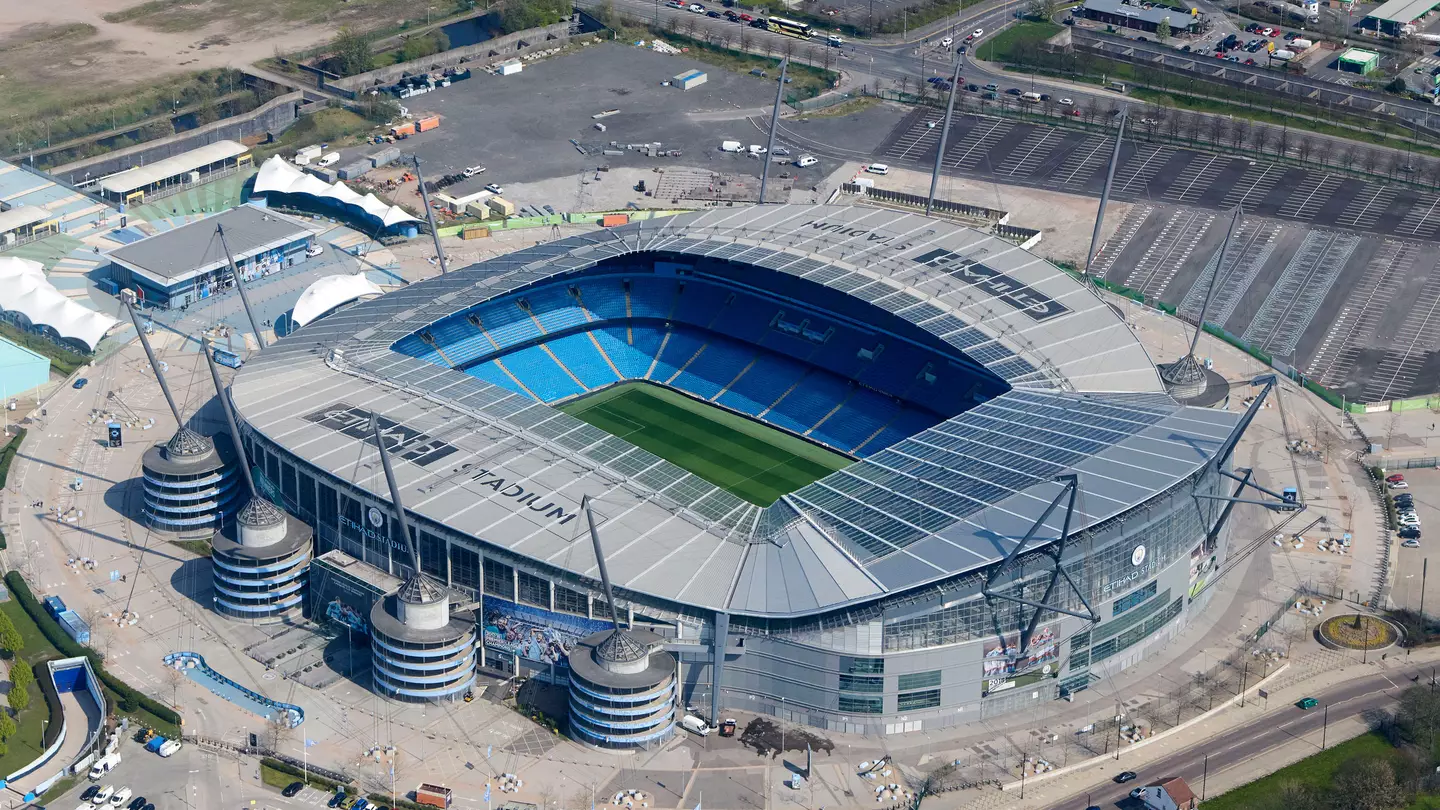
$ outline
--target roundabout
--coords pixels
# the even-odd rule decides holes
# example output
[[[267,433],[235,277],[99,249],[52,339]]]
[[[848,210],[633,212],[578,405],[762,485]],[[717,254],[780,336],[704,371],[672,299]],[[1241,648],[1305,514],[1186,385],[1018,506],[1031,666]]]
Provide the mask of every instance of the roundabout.
[[[1381,617],[1365,614],[1347,614],[1328,618],[1317,627],[1316,636],[1321,643],[1335,649],[1374,651],[1387,649],[1395,645],[1404,637],[1397,624]]]

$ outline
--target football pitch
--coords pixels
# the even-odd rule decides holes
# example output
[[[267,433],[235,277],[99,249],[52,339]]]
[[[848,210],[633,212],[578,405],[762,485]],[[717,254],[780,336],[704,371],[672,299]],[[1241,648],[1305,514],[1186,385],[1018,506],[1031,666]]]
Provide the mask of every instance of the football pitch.
[[[767,506],[787,494],[852,463],[850,459],[785,432],[652,384],[635,382],[622,384],[560,406],[560,410],[655,454],[753,504]]]

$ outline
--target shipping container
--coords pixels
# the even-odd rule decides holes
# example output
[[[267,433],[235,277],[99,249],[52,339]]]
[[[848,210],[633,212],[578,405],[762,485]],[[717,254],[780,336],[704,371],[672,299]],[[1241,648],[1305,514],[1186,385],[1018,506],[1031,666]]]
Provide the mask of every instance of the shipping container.
[[[614,227],[628,224],[629,220],[628,215],[624,214],[608,214],[603,216],[601,223],[602,227]]]
[[[513,216],[515,213],[515,205],[501,197],[496,196],[488,199],[486,203],[491,209],[495,213],[503,217]]]
[[[523,64],[518,61],[509,61],[498,66],[498,73],[502,76],[508,76],[520,73],[523,68]]]
[[[491,211],[484,199],[466,204],[465,213],[470,216],[483,220],[489,218]]]
[[[416,127],[414,122],[407,122],[391,129],[391,134],[397,137],[401,137],[415,134]]]
[[[296,158],[303,157],[313,159],[319,157],[322,151],[321,145],[310,145],[298,149],[296,153]]]
[[[90,627],[73,611],[66,610],[57,617],[58,622],[70,637],[79,644],[88,644],[91,636]]]
[[[372,154],[369,159],[372,166],[377,168],[397,161],[401,155],[401,151],[395,147],[390,147]]]
[[[487,227],[480,226],[478,227],[471,227],[463,229],[461,233],[461,239],[466,240],[484,238],[490,237],[490,229]]]
[[[336,173],[340,180],[353,180],[371,170],[372,166],[368,160],[362,160],[339,168]]]
[[[438,115],[433,115],[418,119],[415,123],[416,129],[421,132],[429,131],[439,127],[441,120]]]
[[[57,596],[46,596],[43,601],[47,610],[53,617],[57,617],[67,610],[64,602]]]
[[[452,800],[452,791],[447,787],[431,784],[423,783],[416,789],[416,802],[423,805],[440,808],[449,808]]]

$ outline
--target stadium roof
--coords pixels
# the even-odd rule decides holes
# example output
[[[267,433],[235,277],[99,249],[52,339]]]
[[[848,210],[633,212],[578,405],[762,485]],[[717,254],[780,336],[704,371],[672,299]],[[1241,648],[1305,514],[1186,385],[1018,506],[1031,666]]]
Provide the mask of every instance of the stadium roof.
[[[300,296],[292,310],[291,318],[298,326],[303,326],[345,303],[367,296],[382,295],[384,291],[363,273],[327,275],[315,281]]]
[[[104,336],[119,323],[115,318],[88,308],[57,290],[46,277],[41,264],[32,260],[8,256],[0,256],[0,309],[22,314],[33,324],[51,328],[62,338],[78,340],[93,351]]]
[[[126,170],[102,179],[99,184],[104,191],[114,194],[124,194],[209,165],[244,154],[250,150],[236,141],[222,140],[146,165]]]
[[[310,237],[312,232],[304,223],[281,214],[246,204],[109,251],[107,255],[113,261],[152,279],[164,287],[219,268],[227,264],[227,259],[216,233],[216,224],[223,225],[227,243],[237,263],[256,255]]]
[[[503,256],[352,306],[288,337],[239,372],[231,392],[245,421],[270,439],[387,503],[387,488],[361,425],[373,410],[395,423],[397,478],[412,513],[564,572],[594,580],[599,570],[582,535],[581,497],[593,497],[612,579],[619,588],[702,607],[753,615],[801,615],[863,601],[996,563],[1005,556],[1061,489],[1054,476],[1077,472],[1081,486],[1072,532],[1108,520],[1182,481],[1209,461],[1237,422],[1235,413],[1180,406],[1163,392],[1151,360],[1117,313],[1066,273],[1001,239],[918,215],[877,209],[787,205],[705,211],[572,237]],[[805,277],[889,309],[950,342],[1009,382],[1013,390],[760,508],[574,417],[470,376],[394,352],[391,344],[446,315],[506,292],[633,252],[659,251],[726,258]],[[1051,539],[1060,533],[1059,511],[1044,524]]]
[[[0,234],[1,234],[61,216],[37,206],[21,206],[0,212]]]
[[[385,203],[371,193],[361,195],[339,181],[330,184],[289,164],[280,155],[274,155],[264,163],[256,177],[253,189],[254,193],[268,193],[301,194],[354,207],[376,220],[383,228],[419,220],[398,206]]]
[[[1438,5],[1440,0],[1389,0],[1366,14],[1366,19],[1375,19],[1404,24],[1410,23],[1422,17]]]

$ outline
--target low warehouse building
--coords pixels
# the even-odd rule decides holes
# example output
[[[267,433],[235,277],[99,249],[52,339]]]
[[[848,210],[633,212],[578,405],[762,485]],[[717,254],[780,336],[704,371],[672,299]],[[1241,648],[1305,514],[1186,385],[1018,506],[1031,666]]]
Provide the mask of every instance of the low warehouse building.
[[[236,141],[222,140],[150,164],[132,168],[99,180],[97,191],[105,198],[114,202],[139,205],[145,202],[147,196],[162,196],[167,193],[206,181],[219,174],[227,174],[234,170],[251,164],[252,160],[248,148]]]
[[[697,70],[692,70],[675,76],[673,80],[675,86],[686,91],[704,84],[709,79],[705,72]]]
[[[1079,16],[1109,25],[1154,33],[1158,31],[1162,20],[1168,22],[1173,35],[1200,33],[1204,27],[1204,18],[1193,8],[1178,8],[1155,4],[1133,4],[1127,0],[1085,0],[1083,6],[1077,10]]]
[[[235,286],[228,262],[216,228],[221,225],[239,274],[248,281],[276,272],[306,260],[310,253],[318,253],[311,230],[301,221],[251,205],[243,205],[214,216],[114,249],[109,253],[111,278],[122,288],[135,289],[148,305],[174,309],[196,302]]]
[[[1338,57],[1338,69],[1342,72],[1347,72],[1365,75],[1379,69],[1380,57],[1378,53],[1355,48],[1350,48]]]
[[[62,216],[53,213],[44,208],[36,206],[19,206],[0,211],[0,246],[11,246],[30,239],[56,232]]]

